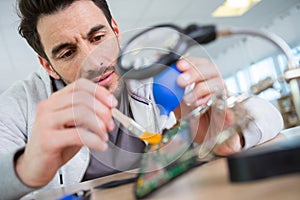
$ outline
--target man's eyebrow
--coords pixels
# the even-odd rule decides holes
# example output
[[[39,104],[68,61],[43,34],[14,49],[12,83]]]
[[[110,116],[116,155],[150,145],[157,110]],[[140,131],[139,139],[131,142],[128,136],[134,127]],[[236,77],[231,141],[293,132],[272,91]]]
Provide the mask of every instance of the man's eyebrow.
[[[106,26],[103,25],[101,24],[99,25],[98,25],[90,29],[91,30],[87,33],[87,37],[88,39],[91,35],[92,36],[93,33],[102,29]]]
[[[69,43],[64,43],[60,44],[53,48],[51,54],[52,52],[52,56],[53,58],[56,57],[57,54],[63,49],[69,46],[73,46],[75,44]]]
[[[52,52],[52,57],[56,57],[57,54],[63,49],[69,46],[73,46],[75,44],[69,43],[63,43],[61,44],[60,44],[53,48],[51,54]],[[106,26],[103,25],[101,24],[96,26],[92,28],[91,28],[87,34],[87,38],[91,37],[93,33],[102,29]]]

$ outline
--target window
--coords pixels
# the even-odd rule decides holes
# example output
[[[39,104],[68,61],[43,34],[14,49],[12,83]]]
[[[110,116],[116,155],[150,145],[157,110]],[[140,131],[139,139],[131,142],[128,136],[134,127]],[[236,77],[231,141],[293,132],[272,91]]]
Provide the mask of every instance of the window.
[[[237,76],[238,83],[241,91],[240,92],[248,93],[249,91],[250,86],[251,88],[251,80],[249,74],[249,69],[247,68],[242,70],[241,70],[237,72],[236,76]]]
[[[274,81],[273,88],[266,89],[265,91],[261,92],[258,96],[267,100],[272,101],[280,98],[282,93],[284,94],[289,93],[288,84],[283,81],[278,81],[279,77],[284,73],[287,68],[287,59],[283,54],[279,54],[281,55],[266,58],[244,69],[240,70],[233,75],[225,79],[225,83],[227,87],[229,92],[234,93],[245,93],[250,92],[250,88],[251,86],[268,77],[271,77]],[[292,52],[296,59],[300,62],[300,45],[292,50]]]
[[[249,69],[252,82],[252,84],[258,83],[260,81],[268,77],[270,77],[274,79],[277,79],[277,76],[276,71],[274,66],[274,62],[272,58],[270,57],[268,58],[263,60],[253,65],[251,65]]]
[[[226,86],[230,95],[230,93],[236,94],[240,92],[239,88],[237,84],[237,82],[235,76],[230,76],[232,77],[229,77],[225,79],[224,78]]]

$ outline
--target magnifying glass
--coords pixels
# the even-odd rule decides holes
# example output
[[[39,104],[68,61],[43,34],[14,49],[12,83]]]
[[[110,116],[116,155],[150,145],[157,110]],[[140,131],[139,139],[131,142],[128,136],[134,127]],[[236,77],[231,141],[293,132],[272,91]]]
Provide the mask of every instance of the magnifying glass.
[[[146,29],[135,36],[128,42],[122,50],[118,59],[117,70],[122,77],[126,79],[144,79],[153,77],[153,94],[156,104],[159,108],[161,115],[169,115],[180,103],[183,97],[185,89],[178,86],[177,82],[177,78],[181,73],[176,66],[176,62],[192,47],[196,45],[208,43],[216,38],[215,25],[203,26],[191,25],[184,29],[174,25],[168,24],[164,24]]]
[[[174,25],[166,24],[149,28],[141,32],[132,38],[125,46],[122,50],[121,54],[118,59],[118,71],[121,76],[126,79],[143,79],[155,76],[173,64],[183,56],[187,51],[191,47],[198,44],[205,44],[215,39],[216,35],[215,26],[210,25],[208,26],[203,26],[191,25],[184,29]]]
[[[118,59],[117,71],[126,79],[143,79],[155,76],[163,71],[180,59],[180,57],[186,53],[188,49],[197,44],[206,44],[220,37],[226,37],[234,35],[250,35],[259,37],[272,43],[280,49],[288,59],[288,69],[285,73],[285,79],[290,85],[297,115],[300,116],[300,86],[299,82],[300,78],[300,69],[299,62],[295,59],[289,46],[283,39],[273,33],[266,31],[233,27],[217,27],[213,25],[202,26],[194,25],[189,25],[186,29],[182,29],[174,25],[167,24],[165,25],[160,25],[149,28],[139,33],[128,42],[123,49]]]

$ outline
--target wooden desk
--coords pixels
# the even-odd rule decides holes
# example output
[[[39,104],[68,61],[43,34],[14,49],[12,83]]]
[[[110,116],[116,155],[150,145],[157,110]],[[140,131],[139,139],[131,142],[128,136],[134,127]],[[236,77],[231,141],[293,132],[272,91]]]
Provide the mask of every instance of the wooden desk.
[[[271,200],[300,200],[300,173],[280,176],[250,182],[240,183],[233,183],[229,182],[227,164],[226,158],[220,158],[192,170],[178,178],[171,183],[163,187],[151,195],[146,199],[193,199],[197,200],[202,199],[210,199],[233,200],[237,199],[250,200],[256,199]],[[71,193],[82,189],[86,189],[114,180],[122,179],[136,176],[136,171],[133,171],[114,175],[89,181],[74,185],[66,186],[68,187],[42,192],[34,195],[34,199],[56,199],[66,193]],[[110,189],[94,190],[93,189],[92,200],[101,199],[114,199],[131,200],[135,199],[133,192],[133,184],[129,184]],[[292,132],[285,132],[286,138],[291,138],[295,135],[300,135],[300,126],[296,131],[293,128]]]

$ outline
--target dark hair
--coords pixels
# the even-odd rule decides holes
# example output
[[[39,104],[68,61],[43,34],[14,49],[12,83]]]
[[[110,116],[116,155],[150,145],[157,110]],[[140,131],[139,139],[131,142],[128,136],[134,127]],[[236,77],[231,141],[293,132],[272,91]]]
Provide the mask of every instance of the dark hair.
[[[18,30],[21,36],[25,38],[29,45],[42,57],[49,61],[46,55],[38,33],[37,30],[37,23],[39,19],[42,15],[48,15],[62,10],[69,6],[74,2],[79,0],[19,0],[19,10],[18,14],[21,20]],[[111,26],[111,21],[112,17],[106,0],[91,0],[95,5],[101,9],[109,23]]]

